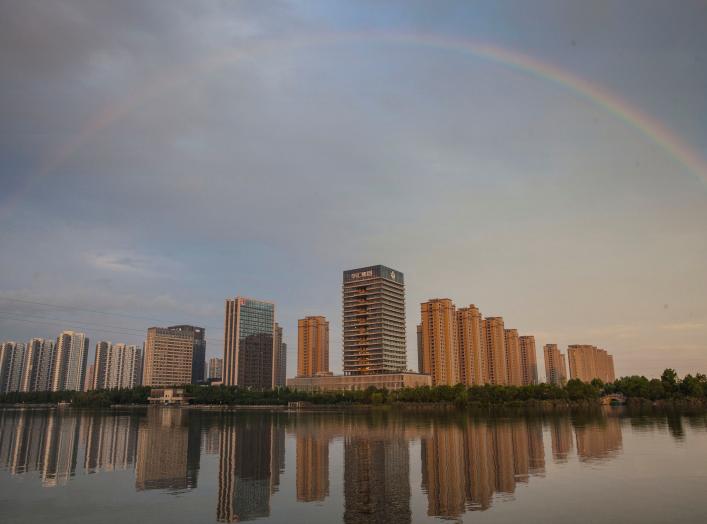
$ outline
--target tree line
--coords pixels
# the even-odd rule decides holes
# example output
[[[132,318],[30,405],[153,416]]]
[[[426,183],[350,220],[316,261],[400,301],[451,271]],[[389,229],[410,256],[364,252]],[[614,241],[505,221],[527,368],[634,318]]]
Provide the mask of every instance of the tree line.
[[[649,379],[643,376],[622,377],[609,384],[596,379],[589,383],[574,379],[561,386],[544,383],[525,386],[503,386],[490,384],[467,387],[463,385],[408,388],[395,391],[371,388],[365,390],[332,392],[305,392],[284,387],[264,390],[231,386],[211,386],[189,385],[182,386],[193,404],[222,405],[264,405],[281,406],[293,402],[307,402],[318,405],[416,403],[451,403],[462,406],[469,405],[497,405],[501,404],[520,405],[534,401],[583,402],[595,402],[602,396],[612,394],[622,394],[626,397],[650,400],[694,399],[707,400],[707,378],[704,374],[688,375],[681,379],[673,369],[666,369],[659,378]],[[71,391],[50,392],[8,393],[0,396],[0,404],[51,404],[67,402],[80,407],[102,407],[120,404],[148,404],[150,387],[141,386],[131,389],[93,390],[85,392]]]

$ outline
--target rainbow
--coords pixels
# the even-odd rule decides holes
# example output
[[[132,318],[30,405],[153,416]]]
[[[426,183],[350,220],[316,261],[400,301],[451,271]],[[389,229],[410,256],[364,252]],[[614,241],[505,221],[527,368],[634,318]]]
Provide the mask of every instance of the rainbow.
[[[585,99],[613,115],[657,145],[679,164],[707,184],[707,160],[677,134],[657,119],[599,85],[590,82],[556,66],[520,52],[490,44],[417,33],[369,33],[329,33],[293,39],[269,41],[240,49],[233,49],[186,67],[163,72],[124,99],[105,108],[87,121],[75,136],[62,145],[42,162],[35,177],[30,178],[24,189],[28,189],[30,183],[50,174],[89,143],[99,132],[120,120],[144,103],[168,90],[182,86],[248,58],[260,58],[264,55],[286,49],[325,46],[344,44],[378,43],[408,46],[421,46],[466,54],[472,57],[503,66],[560,86]]]

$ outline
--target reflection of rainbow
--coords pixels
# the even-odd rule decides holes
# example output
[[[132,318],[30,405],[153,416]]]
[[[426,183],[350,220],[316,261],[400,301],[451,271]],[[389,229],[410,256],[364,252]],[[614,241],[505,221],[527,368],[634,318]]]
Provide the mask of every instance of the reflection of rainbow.
[[[659,121],[601,87],[550,64],[524,54],[492,45],[423,34],[391,33],[336,33],[279,41],[269,41],[246,48],[230,50],[193,65],[162,74],[125,99],[108,107],[87,122],[73,139],[65,144],[40,167],[37,178],[49,174],[89,142],[98,132],[124,117],[144,102],[172,88],[202,78],[215,71],[250,57],[256,58],[273,51],[340,44],[387,44],[411,46],[422,46],[463,53],[513,69],[562,86],[603,108],[640,132],[661,147],[683,166],[699,178],[707,182],[707,161],[678,136]]]

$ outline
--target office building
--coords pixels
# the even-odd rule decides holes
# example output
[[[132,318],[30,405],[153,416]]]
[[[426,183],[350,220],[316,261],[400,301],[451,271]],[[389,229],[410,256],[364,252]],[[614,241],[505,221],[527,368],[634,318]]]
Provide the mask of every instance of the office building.
[[[308,377],[323,373],[329,373],[329,324],[325,317],[321,316],[310,316],[298,320],[298,356],[297,377]]]
[[[147,386],[160,387],[189,384],[192,379],[192,368],[194,344],[194,337],[192,332],[185,330],[178,330],[167,328],[152,327],[148,329],[145,351],[143,375],[143,384]]]
[[[402,373],[390,373],[370,375],[322,375],[311,377],[297,377],[287,379],[287,386],[293,389],[312,392],[319,391],[344,391],[365,390],[371,387],[390,390],[428,386],[432,385],[430,375],[407,372]]]
[[[468,307],[457,309],[457,331],[459,374],[459,381],[467,386],[485,384],[486,378],[483,369],[484,358],[483,353],[483,346],[484,338],[481,331],[482,317],[478,308],[473,304]]]
[[[482,333],[485,338],[484,342],[486,361],[486,375],[488,383],[496,385],[507,385],[508,381],[506,359],[504,322],[502,317],[488,317],[482,321]]]
[[[519,335],[516,329],[504,329],[504,336],[506,363],[506,369],[507,385],[519,386],[522,385],[520,347]]]
[[[277,322],[274,325],[273,350],[273,387],[284,387],[286,383],[287,351],[287,346],[283,339],[283,329]]]
[[[546,383],[553,384],[559,386],[564,386],[567,381],[567,368],[565,356],[559,351],[557,344],[546,344],[543,348],[546,377]]]
[[[84,388],[89,342],[88,337],[83,333],[71,331],[63,331],[57,339],[54,351],[54,363],[52,372],[51,387],[51,391],[80,391]]]
[[[209,358],[209,369],[208,378],[213,381],[221,381],[222,379],[223,359],[215,357]]]
[[[535,340],[534,336],[519,336],[520,358],[521,382],[524,386],[529,385],[538,384],[538,378],[537,361]]]
[[[615,378],[613,363],[613,357],[604,350],[591,345],[569,345],[567,352],[567,357],[569,365],[570,379],[579,379],[585,382],[590,382],[594,379],[597,378],[604,382],[613,382]]]
[[[170,326],[168,329],[179,332],[186,333],[192,336],[193,340],[192,363],[191,367],[192,371],[191,380],[192,385],[203,382],[205,373],[205,363],[206,341],[204,328],[188,325],[179,325],[175,326]]]
[[[421,304],[422,373],[431,375],[432,385],[454,385],[460,382],[459,375],[456,312],[456,308],[450,299],[433,299]]]
[[[343,271],[343,369],[345,375],[359,375],[403,372],[407,369],[405,334],[405,298],[404,275],[400,272],[381,265]]]
[[[271,388],[273,384],[273,366],[275,305],[271,303],[242,297],[226,300],[223,381],[225,385],[234,385],[246,387],[265,388]]]

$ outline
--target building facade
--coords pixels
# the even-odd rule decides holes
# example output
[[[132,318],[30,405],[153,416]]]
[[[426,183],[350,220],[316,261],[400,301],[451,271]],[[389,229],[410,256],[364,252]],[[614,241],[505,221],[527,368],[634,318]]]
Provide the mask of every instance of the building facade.
[[[433,299],[421,304],[421,344],[422,354],[420,358],[422,365],[421,373],[430,374],[433,385],[454,385],[460,382],[459,371],[457,333],[457,323],[456,308],[450,299]]]
[[[297,377],[303,377],[314,376],[320,373],[327,373],[330,371],[329,366],[329,323],[324,316],[310,316],[298,320],[298,356]]]
[[[50,378],[54,346],[53,341],[40,338],[33,338],[27,344],[20,391],[26,392],[47,391],[50,389]]]
[[[404,275],[399,271],[380,265],[344,271],[342,291],[343,297],[343,369],[345,375],[361,375],[404,372],[407,367],[406,353],[405,298]]]
[[[459,376],[460,382],[467,386],[484,384],[487,380],[484,371],[484,362],[483,347],[484,338],[481,333],[482,317],[478,308],[473,304],[468,307],[457,309],[457,338],[459,349],[458,359],[459,365]]]
[[[309,377],[299,377],[287,379],[288,387],[303,391],[342,391],[365,390],[371,387],[382,389],[395,390],[412,387],[432,386],[431,375],[406,372],[404,373],[397,373],[362,375],[324,375]]]
[[[615,377],[613,361],[613,357],[604,350],[591,345],[568,345],[567,355],[571,379],[579,379],[585,382],[590,382],[597,377],[604,382],[613,382]]]
[[[112,347],[112,343],[108,341],[99,341],[95,347],[94,365],[93,388],[95,390],[108,388],[109,380],[109,357]]]
[[[273,384],[273,363],[274,343],[275,307],[273,303],[241,297],[226,300],[223,383],[227,385],[260,388],[271,388]]]
[[[63,331],[57,339],[54,351],[54,363],[52,371],[51,388],[52,391],[62,391],[69,390],[80,391],[84,389],[89,343],[89,338],[83,333],[71,331]]]
[[[486,355],[486,375],[488,383],[496,385],[507,385],[508,381],[506,359],[504,322],[502,317],[488,317],[482,321],[482,333],[484,337],[484,344]]]
[[[209,368],[208,379],[215,381],[221,381],[223,376],[222,372],[223,368],[223,359],[215,357],[209,358]]]
[[[529,385],[538,384],[538,376],[537,361],[535,336],[519,336],[520,352],[520,361],[522,385]]]
[[[205,373],[205,361],[206,345],[205,328],[189,325],[177,325],[168,327],[168,329],[189,334],[193,339],[192,364],[191,368],[192,370],[191,383],[196,384],[204,381]]]
[[[520,353],[520,342],[518,332],[516,329],[504,329],[504,337],[506,361],[506,375],[507,385],[522,386],[521,358]]]
[[[546,383],[563,386],[567,383],[567,368],[565,356],[559,351],[557,344],[546,344],[543,348],[546,377]]]
[[[286,383],[287,355],[287,346],[283,339],[283,329],[278,323],[274,323],[273,354],[273,387],[284,387]]]
[[[189,331],[177,330],[166,328],[152,327],[148,329],[145,351],[143,375],[143,384],[147,386],[160,387],[189,384],[192,379],[192,367],[194,343],[193,335]]]

